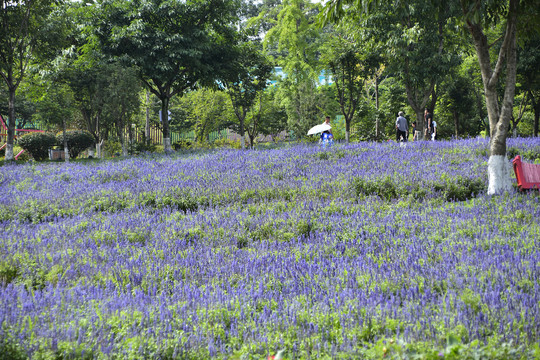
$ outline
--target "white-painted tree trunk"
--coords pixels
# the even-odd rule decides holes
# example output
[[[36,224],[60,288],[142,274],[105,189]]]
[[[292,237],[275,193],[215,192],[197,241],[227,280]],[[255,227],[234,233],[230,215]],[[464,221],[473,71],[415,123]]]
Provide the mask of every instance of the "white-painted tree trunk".
[[[245,149],[245,135],[243,137],[242,135],[240,139],[241,141],[241,148],[244,149]]]
[[[350,132],[348,131],[345,132],[346,141],[347,145],[349,142]]]
[[[122,155],[123,157],[127,157],[128,155],[128,151],[127,147],[125,143],[125,140],[122,144]]]
[[[174,151],[173,150],[171,144],[171,139],[169,138],[163,138],[164,149],[165,153],[169,153]]]
[[[64,150],[65,160],[65,162],[69,162],[70,159],[69,154],[69,150],[67,146],[66,146]]]
[[[12,161],[14,160],[13,145],[8,143],[6,146],[5,151],[5,160],[8,161]]]
[[[491,155],[488,161],[488,195],[492,195],[513,190],[510,173],[511,175],[512,168],[510,163],[506,156],[498,155]]]

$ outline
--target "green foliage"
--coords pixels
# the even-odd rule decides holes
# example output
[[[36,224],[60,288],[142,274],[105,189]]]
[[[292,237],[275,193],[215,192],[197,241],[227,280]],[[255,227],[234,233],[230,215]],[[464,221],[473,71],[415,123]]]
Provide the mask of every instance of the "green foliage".
[[[121,143],[116,139],[112,138],[104,142],[103,148],[102,150],[108,154],[110,156],[114,156],[117,154],[121,154],[122,150]]]
[[[381,180],[372,181],[361,178],[355,178],[352,185],[357,196],[361,194],[370,195],[375,195],[387,200],[395,199],[398,195],[398,191],[397,186],[390,177],[386,177]]]
[[[260,97],[267,86],[267,82],[271,75],[273,68],[271,63],[259,50],[256,43],[251,41],[245,41],[240,44],[239,54],[232,65],[231,72],[224,77],[224,86],[230,98],[238,123],[238,132],[241,136],[244,135],[246,115],[255,104],[257,97]],[[255,138],[258,134],[258,123],[261,119],[261,111],[259,111],[259,114],[251,117],[250,126],[246,126],[250,138]],[[262,110],[262,102],[258,108]]]
[[[160,100],[162,113],[167,114],[170,100],[177,94],[183,94],[200,86],[215,87],[217,79],[222,77],[237,54],[235,45],[236,39],[234,25],[236,18],[234,2],[217,0],[203,1],[192,0],[164,2],[157,0],[151,0],[141,7],[139,2],[123,1],[108,2],[99,7],[99,11],[96,15],[96,24],[95,33],[102,49],[108,56],[119,58],[136,67],[145,84]],[[170,136],[168,121],[163,121],[161,125],[165,139]]]
[[[25,151],[17,158],[17,162],[26,162],[30,160],[30,155]],[[15,156],[20,153],[21,150],[23,150],[22,148],[18,146],[14,146],[13,151],[14,156]]]
[[[475,197],[486,189],[486,185],[482,179],[474,178],[464,178],[460,176],[455,178],[451,178],[443,174],[438,181],[430,184],[422,183],[410,183],[406,182],[400,183],[396,183],[392,178],[388,176],[382,179],[370,180],[372,179],[355,178],[350,185],[357,196],[363,195],[365,196],[374,195],[386,200],[390,200],[411,195],[416,199],[424,199],[430,196],[440,197],[447,201],[464,201]]]
[[[241,147],[240,140],[231,140],[227,138],[222,138],[215,140],[213,143],[214,146],[220,148],[229,148],[240,149]]]
[[[305,0],[285,1],[279,12],[275,26],[266,33],[264,43],[265,49],[276,46],[280,54],[275,54],[275,60],[283,69],[286,76],[278,81],[277,99],[280,105],[286,109],[288,117],[288,128],[293,131],[299,136],[303,136],[317,121],[321,122],[325,115],[321,106],[325,102],[317,88],[316,83],[319,72],[318,48],[323,41],[323,34],[315,27],[314,18],[316,14],[315,5]]]
[[[81,152],[95,145],[94,137],[89,133],[85,131],[77,130],[66,131],[66,136],[67,144],[69,152],[71,158],[75,159]],[[56,135],[57,142],[63,149],[64,143],[64,137],[62,132]]]
[[[0,338],[0,360],[24,360],[28,359],[27,355],[25,354],[24,350],[12,337],[12,335]]]
[[[507,156],[510,160],[511,159],[515,158],[517,155],[521,155],[522,159],[525,159],[531,161],[535,161],[539,159],[540,159],[540,147],[535,147],[527,149],[520,149],[516,147],[511,147],[507,149]]]
[[[142,142],[136,142],[132,144],[131,145],[133,149],[134,152],[138,154],[143,153],[150,152],[155,152],[156,150],[156,145],[152,143],[148,143],[148,144],[144,141],[140,141]]]
[[[7,260],[0,260],[0,285],[3,284],[3,285],[8,284],[12,282],[17,278],[20,273],[19,267],[12,261],[14,260],[5,259]]]
[[[48,150],[54,146],[57,142],[55,136],[49,133],[35,133],[31,133],[22,137],[18,139],[18,145],[24,149],[24,150],[29,152],[32,157],[37,161],[42,161],[48,158]]]
[[[193,145],[191,141],[189,140],[184,139],[180,139],[172,144],[173,148],[176,150],[187,149],[191,147]]]

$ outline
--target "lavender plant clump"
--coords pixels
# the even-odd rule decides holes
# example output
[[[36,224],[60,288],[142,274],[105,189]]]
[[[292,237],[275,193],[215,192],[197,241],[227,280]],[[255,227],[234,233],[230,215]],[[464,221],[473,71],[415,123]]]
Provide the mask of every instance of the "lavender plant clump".
[[[301,145],[272,150],[248,151],[225,150],[189,155],[134,157],[112,162],[53,164],[3,165],[0,169],[3,190],[0,204],[0,353],[17,358],[263,358],[283,350],[284,358],[380,358],[385,355],[405,358],[420,354],[450,358],[461,351],[498,351],[505,358],[540,355],[540,209],[538,193],[509,193],[493,197],[485,195],[487,184],[487,140],[470,140],[410,143],[403,149],[393,144],[364,143],[336,146],[329,150]],[[540,154],[539,139],[510,139],[508,146],[517,151]]]

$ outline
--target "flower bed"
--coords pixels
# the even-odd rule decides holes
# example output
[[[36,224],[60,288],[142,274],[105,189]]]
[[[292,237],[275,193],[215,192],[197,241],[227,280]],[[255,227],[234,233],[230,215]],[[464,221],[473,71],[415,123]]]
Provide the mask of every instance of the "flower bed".
[[[337,146],[327,151],[311,146],[298,146],[276,150],[243,152],[231,150],[181,156],[133,158],[111,162],[0,166],[4,181],[0,210],[0,351],[14,357],[191,358],[265,358],[282,350],[283,358],[336,357],[427,356],[453,358],[482,355],[505,358],[527,354],[533,356],[540,338],[540,209],[537,193],[486,196],[486,141],[478,140],[410,143],[405,149],[392,144],[365,143]],[[508,140],[514,150],[540,149],[539,139]]]

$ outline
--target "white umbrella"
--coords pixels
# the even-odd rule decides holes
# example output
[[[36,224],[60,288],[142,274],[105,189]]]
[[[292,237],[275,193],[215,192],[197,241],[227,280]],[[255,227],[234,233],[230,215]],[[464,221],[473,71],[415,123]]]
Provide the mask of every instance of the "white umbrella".
[[[313,127],[308,131],[307,135],[311,135],[321,133],[327,130],[331,129],[331,127],[329,124],[323,123],[324,124],[320,124]]]

